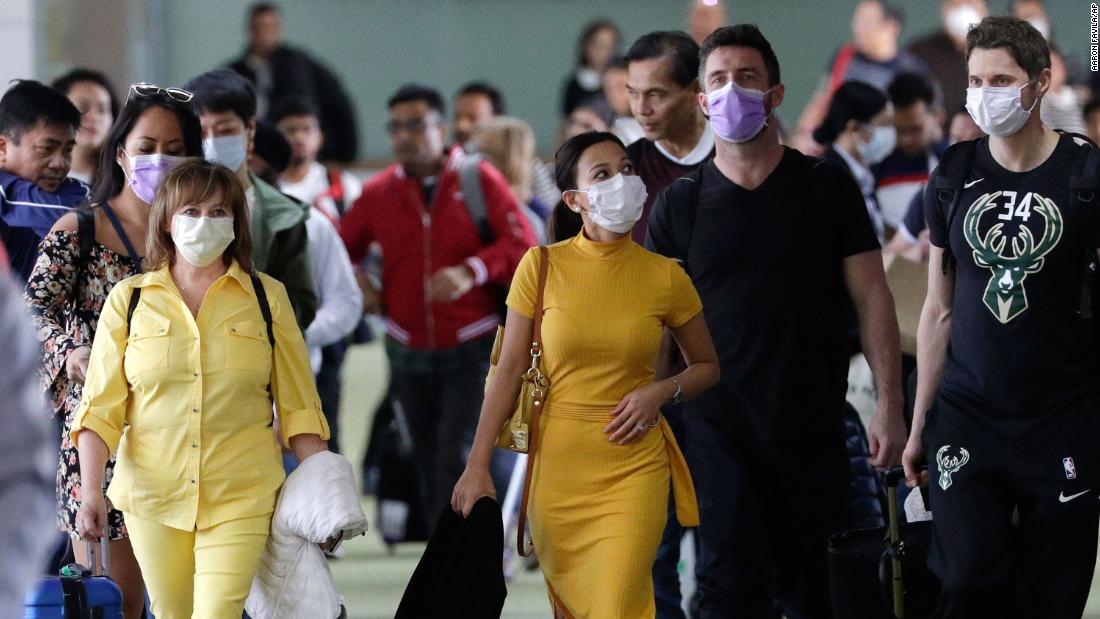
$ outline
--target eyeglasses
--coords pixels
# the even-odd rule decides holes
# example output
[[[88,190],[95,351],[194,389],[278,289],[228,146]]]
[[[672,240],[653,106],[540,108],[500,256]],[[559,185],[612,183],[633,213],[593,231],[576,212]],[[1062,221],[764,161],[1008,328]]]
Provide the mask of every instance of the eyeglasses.
[[[392,135],[404,131],[415,134],[419,134],[425,131],[430,125],[435,123],[426,118],[419,118],[406,121],[391,120],[385,124],[385,130]]]
[[[194,94],[186,90],[172,87],[164,88],[155,84],[144,82],[131,84],[127,99],[128,102],[131,96],[148,97],[163,93],[170,98],[179,102],[188,103],[194,98]]]

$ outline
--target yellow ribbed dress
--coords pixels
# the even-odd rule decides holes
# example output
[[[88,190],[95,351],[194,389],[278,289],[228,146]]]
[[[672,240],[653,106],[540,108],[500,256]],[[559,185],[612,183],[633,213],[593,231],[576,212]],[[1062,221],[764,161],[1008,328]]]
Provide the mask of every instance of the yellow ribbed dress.
[[[651,570],[665,525],[671,477],[679,523],[685,526],[698,525],[697,503],[687,466],[666,422],[646,432],[641,442],[623,446],[609,442],[603,431],[621,397],[654,381],[654,367],[664,326],[679,327],[702,311],[701,302],[688,276],[676,262],[647,251],[629,239],[606,243],[593,242],[583,234],[549,247],[550,265],[545,293],[543,330],[544,370],[552,382],[540,427],[529,508],[532,539],[554,604],[566,617],[598,619],[654,617],[655,611]],[[537,250],[530,250],[519,265],[506,303],[524,316],[533,317],[540,257]]]

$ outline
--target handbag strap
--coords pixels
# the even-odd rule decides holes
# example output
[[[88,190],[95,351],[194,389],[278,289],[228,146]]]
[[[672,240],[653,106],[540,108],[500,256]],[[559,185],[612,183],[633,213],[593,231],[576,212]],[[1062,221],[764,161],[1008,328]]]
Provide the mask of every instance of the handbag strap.
[[[538,442],[538,435],[541,412],[545,401],[545,393],[542,398],[537,398],[533,404],[531,418],[529,426],[529,444],[517,532],[517,552],[524,557],[528,557],[534,546],[525,541],[527,517],[527,508],[533,469]],[[549,265],[549,253],[547,247],[541,245],[539,276],[534,316],[532,354],[542,354],[542,324],[544,309],[544,295]]]

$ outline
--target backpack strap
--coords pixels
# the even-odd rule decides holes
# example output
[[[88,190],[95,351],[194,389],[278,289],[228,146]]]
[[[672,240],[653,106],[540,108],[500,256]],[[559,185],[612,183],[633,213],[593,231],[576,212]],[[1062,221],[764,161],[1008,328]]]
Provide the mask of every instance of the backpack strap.
[[[479,167],[481,160],[480,155],[472,154],[467,154],[459,164],[458,170],[461,190],[464,196],[464,201],[467,211],[477,230],[483,245],[489,245],[493,240],[494,236],[489,222],[487,206],[482,186]]]
[[[346,210],[346,193],[342,181],[341,170],[337,168],[327,168],[326,172],[329,188],[329,195],[334,201],[339,217],[343,217]]]
[[[139,303],[142,292],[142,288],[138,287],[132,288],[127,310],[127,331],[130,331],[133,315]]]
[[[1084,138],[1089,145],[1081,150],[1075,159],[1073,174],[1070,179],[1070,186],[1073,205],[1083,224],[1084,232],[1083,264],[1081,278],[1080,305],[1076,313],[1083,319],[1093,319],[1093,292],[1096,285],[1098,262],[1096,252],[1092,245],[1093,231],[1097,223],[1097,195],[1100,190],[1100,151],[1088,138]],[[1076,138],[1076,134],[1066,134]]]
[[[966,181],[966,177],[972,167],[979,140],[958,142],[945,152],[933,174],[933,186],[939,206],[945,215],[946,230],[949,236]],[[946,276],[955,261],[949,242],[945,245],[940,271]]]
[[[688,267],[688,258],[691,244],[693,237],[700,190],[701,173],[697,170],[689,174],[676,179],[667,187],[666,200],[671,209],[675,209],[676,217],[671,217],[673,249],[675,253],[672,257],[681,262],[686,271]]]
[[[271,309],[264,285],[257,274],[253,272],[249,274],[251,280],[256,294],[261,313],[266,324],[268,339],[273,351],[275,346],[275,340],[273,332],[273,321]]]
[[[72,302],[77,304],[80,295],[82,276],[90,259],[91,254],[95,241],[95,214],[94,207],[76,208],[73,212],[77,219],[78,254],[75,266],[75,273],[72,288]]]

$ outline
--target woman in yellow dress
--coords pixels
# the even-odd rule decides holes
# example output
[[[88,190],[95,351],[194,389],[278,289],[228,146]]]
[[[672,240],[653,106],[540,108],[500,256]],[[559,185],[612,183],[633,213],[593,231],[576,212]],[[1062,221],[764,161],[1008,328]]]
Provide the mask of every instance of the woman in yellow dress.
[[[579,213],[584,227],[574,238],[550,246],[543,318],[543,369],[551,383],[538,433],[529,509],[532,540],[542,567],[556,616],[600,619],[626,617],[638,619],[655,616],[651,569],[666,521],[670,478],[675,495],[677,519],[685,526],[697,526],[698,514],[691,478],[671,431],[660,415],[661,405],[699,395],[718,381],[717,357],[703,317],[701,303],[686,273],[674,261],[648,252],[630,239],[630,229],[639,220],[646,194],[619,139],[609,133],[585,133],[565,142],[556,155],[556,180],[563,193],[562,207]],[[488,389],[468,465],[453,493],[452,508],[466,516],[479,497],[494,495],[488,465],[497,433],[510,414],[519,391],[521,373],[529,366],[540,257],[538,249],[529,251],[518,268],[509,293],[507,325],[496,377]],[[673,333],[688,367],[673,377],[655,380],[654,364],[666,326]]]

